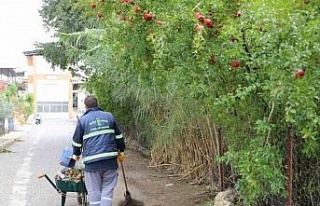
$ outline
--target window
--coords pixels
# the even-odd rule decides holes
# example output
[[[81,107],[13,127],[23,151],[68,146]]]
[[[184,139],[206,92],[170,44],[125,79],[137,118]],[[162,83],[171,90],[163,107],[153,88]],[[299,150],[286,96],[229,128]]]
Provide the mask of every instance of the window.
[[[68,102],[37,102],[37,112],[40,113],[55,113],[68,112]]]

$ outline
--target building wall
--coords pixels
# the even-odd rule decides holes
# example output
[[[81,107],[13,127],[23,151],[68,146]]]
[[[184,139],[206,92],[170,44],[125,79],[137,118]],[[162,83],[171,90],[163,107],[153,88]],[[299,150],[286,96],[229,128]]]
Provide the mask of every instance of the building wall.
[[[86,111],[85,107],[84,102],[86,95],[85,91],[81,90],[78,90],[76,94],[77,94],[77,115],[79,116],[84,115],[82,114]]]
[[[50,64],[41,56],[37,55],[27,56],[28,70],[28,92],[34,95],[35,100],[34,111],[34,115],[39,114],[44,118],[72,118],[73,114],[73,110],[72,103],[73,100],[72,95],[72,85],[71,80],[72,76],[69,71],[64,71],[58,68],[52,69]]]
[[[12,83],[16,83],[16,75],[15,68],[0,68],[0,92],[5,90],[9,84],[10,85]]]

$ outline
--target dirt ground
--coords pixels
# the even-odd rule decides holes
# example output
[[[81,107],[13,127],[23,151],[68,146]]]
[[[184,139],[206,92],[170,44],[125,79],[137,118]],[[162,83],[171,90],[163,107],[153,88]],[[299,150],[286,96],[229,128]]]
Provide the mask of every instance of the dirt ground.
[[[132,149],[127,149],[125,153],[126,155],[126,159],[124,165],[124,169],[128,187],[131,194],[132,198],[143,202],[145,206],[188,206],[205,205],[205,202],[209,202],[209,198],[213,199],[212,195],[209,194],[207,187],[203,185],[201,186],[179,181],[177,177],[172,177],[164,170],[149,166],[149,160],[140,153]],[[122,173],[120,168],[119,173],[119,181],[115,191],[115,204],[119,204],[119,201],[124,200],[125,185],[123,179]]]

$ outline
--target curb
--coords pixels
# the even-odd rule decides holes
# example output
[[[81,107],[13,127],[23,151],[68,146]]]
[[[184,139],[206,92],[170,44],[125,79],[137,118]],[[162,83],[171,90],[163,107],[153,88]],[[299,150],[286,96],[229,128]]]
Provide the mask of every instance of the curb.
[[[31,124],[29,124],[28,122],[22,126],[21,130],[15,130],[0,136],[0,150],[10,146],[14,144],[15,142],[20,140],[23,136],[25,134],[30,130],[31,126]]]
[[[22,135],[19,136],[14,138],[12,138],[5,140],[1,143],[0,144],[0,149],[2,149],[10,146],[14,144],[14,142],[15,142],[21,139]]]

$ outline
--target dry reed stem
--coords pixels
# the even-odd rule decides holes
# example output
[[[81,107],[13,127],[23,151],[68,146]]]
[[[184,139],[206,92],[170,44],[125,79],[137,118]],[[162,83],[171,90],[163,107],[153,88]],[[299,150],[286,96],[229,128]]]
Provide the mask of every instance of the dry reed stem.
[[[204,183],[204,182],[213,184],[217,178],[218,165],[215,161],[216,156],[219,154],[218,147],[218,140],[216,128],[210,121],[207,116],[203,121],[190,121],[175,139],[165,145],[159,144],[154,144],[151,154],[151,163],[152,167],[163,167],[171,170],[180,175],[180,180],[191,180],[197,183]]]

